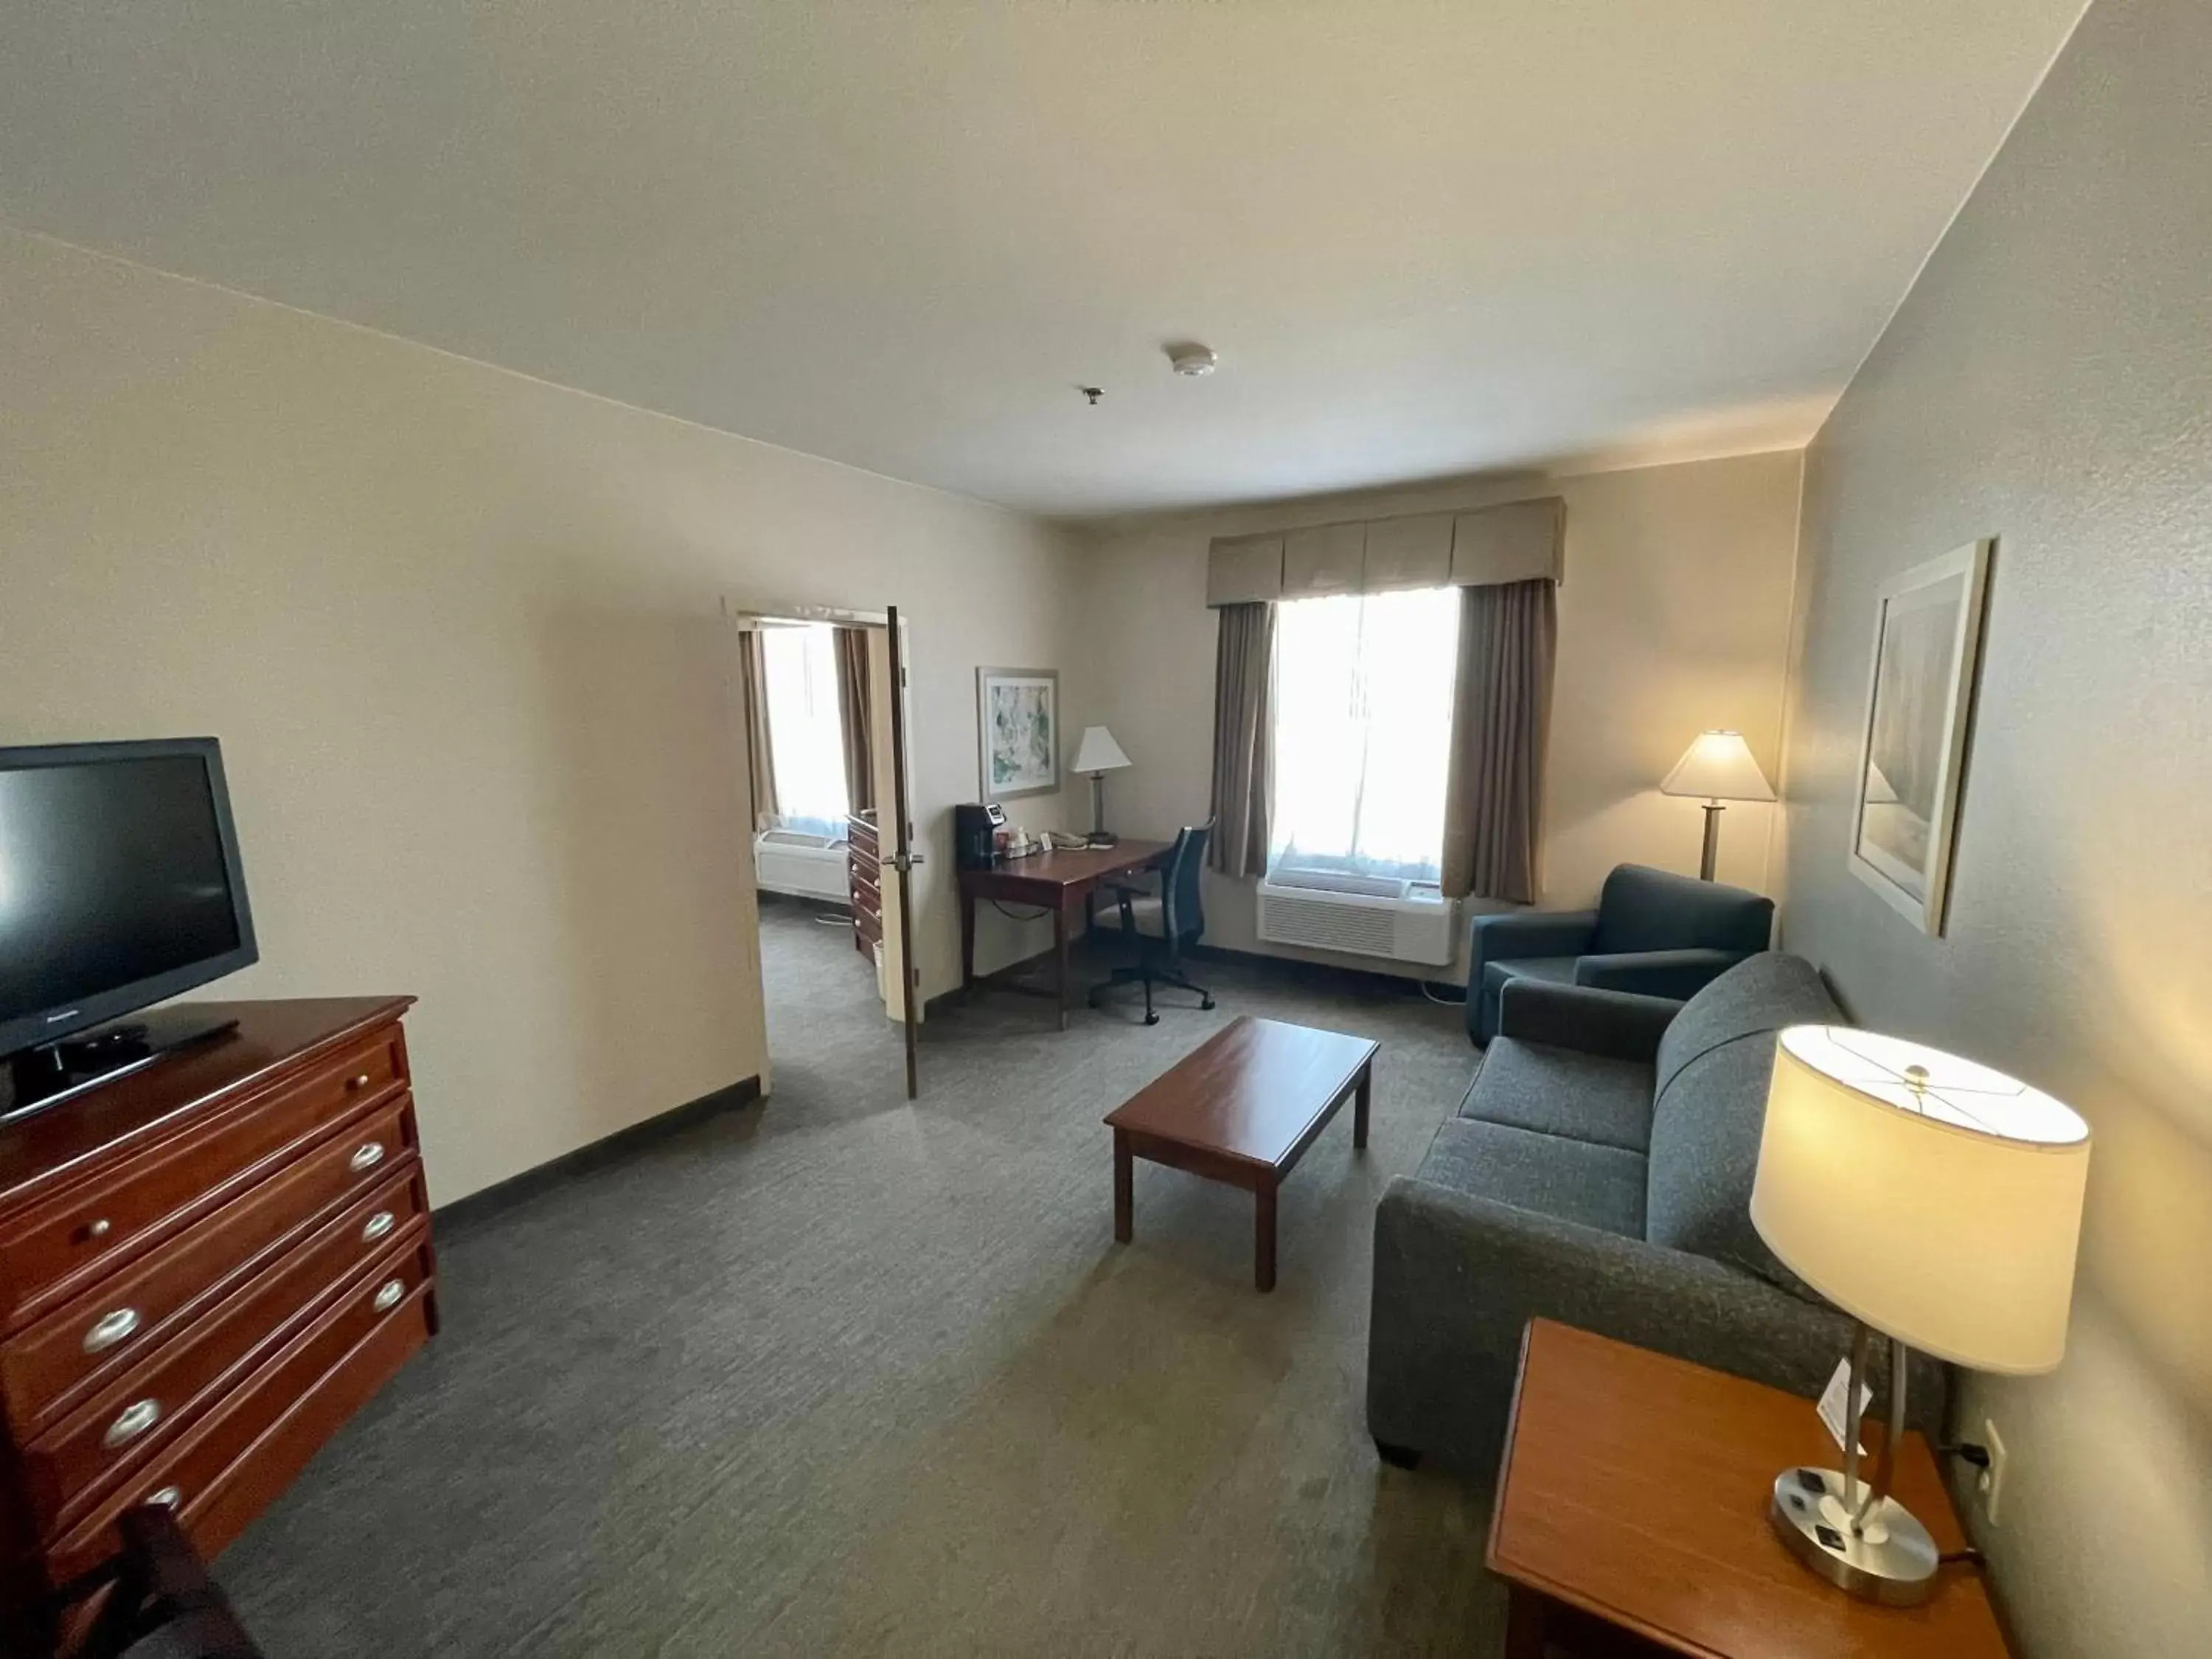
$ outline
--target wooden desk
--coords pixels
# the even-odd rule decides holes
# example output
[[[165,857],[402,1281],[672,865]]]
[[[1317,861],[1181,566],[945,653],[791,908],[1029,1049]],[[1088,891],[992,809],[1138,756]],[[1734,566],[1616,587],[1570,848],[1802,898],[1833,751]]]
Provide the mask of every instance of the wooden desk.
[[[1050,851],[960,872],[963,987],[966,990],[979,982],[973,969],[975,905],[983,901],[1041,907],[1052,912],[1054,928],[1055,983],[1050,994],[1057,1000],[1060,1029],[1066,1029],[1071,980],[1070,950],[1073,917],[1085,914],[1089,896],[1105,880],[1132,876],[1157,863],[1170,849],[1164,842],[1124,840],[1114,846]],[[1026,992],[1030,988],[1004,981],[1001,988]]]
[[[1965,1563],[1943,1566],[1931,1601],[1903,1610],[1852,1599],[1801,1565],[1775,1534],[1767,1517],[1774,1476],[1787,1466],[1834,1466],[1838,1455],[1808,1400],[1540,1318],[1528,1328],[1486,1560],[1511,1587],[1508,1659],[1539,1659],[1547,1639],[1575,1650],[1665,1652],[1727,1659],[1788,1653],[1794,1659],[2003,1659],[2006,1650],[1980,1572]],[[1901,1446],[1894,1489],[1948,1553],[1965,1542],[1926,1441],[1915,1432]],[[1880,1425],[1868,1424],[1864,1438],[1878,1451]]]

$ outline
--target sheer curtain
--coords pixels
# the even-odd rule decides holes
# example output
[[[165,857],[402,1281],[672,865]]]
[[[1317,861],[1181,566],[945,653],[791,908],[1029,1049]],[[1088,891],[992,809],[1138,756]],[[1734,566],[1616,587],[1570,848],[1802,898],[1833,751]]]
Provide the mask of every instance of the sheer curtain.
[[[1432,882],[1440,878],[1461,608],[1458,589],[1446,588],[1293,600],[1277,605],[1270,870],[1304,870]]]
[[[763,629],[761,635],[776,799],[783,827],[842,838],[848,807],[834,630],[825,623]]]

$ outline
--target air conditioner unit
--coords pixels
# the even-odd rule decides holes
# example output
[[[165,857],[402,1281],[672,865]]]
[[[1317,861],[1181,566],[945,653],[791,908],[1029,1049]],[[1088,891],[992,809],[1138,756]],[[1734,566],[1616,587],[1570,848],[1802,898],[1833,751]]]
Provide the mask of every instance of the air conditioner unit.
[[[1433,966],[1447,965],[1453,958],[1456,902],[1443,897],[1437,885],[1405,880],[1287,871],[1272,874],[1259,883],[1257,934],[1261,940]]]

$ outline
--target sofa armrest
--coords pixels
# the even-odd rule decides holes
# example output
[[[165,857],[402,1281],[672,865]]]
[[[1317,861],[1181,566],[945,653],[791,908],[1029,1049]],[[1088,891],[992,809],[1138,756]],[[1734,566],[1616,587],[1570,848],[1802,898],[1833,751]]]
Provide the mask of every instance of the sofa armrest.
[[[1378,1442],[1418,1450],[1472,1474],[1493,1475],[1503,1440],[1525,1323],[1539,1316],[1815,1398],[1852,1338],[1849,1317],[1722,1263],[1405,1176],[1391,1181],[1376,1210],[1368,1381],[1369,1428]],[[1940,1368],[1916,1358],[1911,1415],[1916,1425],[1940,1424],[1948,1382]]]
[[[1743,952],[1712,948],[1679,949],[1582,956],[1576,965],[1577,985],[1686,1000],[1723,972],[1746,959]]]
[[[1655,1061],[1661,1037],[1683,1005],[1675,1000],[1517,977],[1502,988],[1498,1036],[1648,1064]]]

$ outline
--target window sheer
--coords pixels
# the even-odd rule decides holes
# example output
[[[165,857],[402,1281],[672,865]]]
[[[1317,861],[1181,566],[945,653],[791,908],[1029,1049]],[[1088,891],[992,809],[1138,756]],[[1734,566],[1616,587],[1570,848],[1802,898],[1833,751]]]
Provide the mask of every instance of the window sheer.
[[[1434,882],[1440,874],[1461,604],[1457,588],[1446,587],[1390,593],[1285,601],[1277,606],[1270,869],[1316,871]]]
[[[776,794],[781,823],[787,828],[842,837],[848,809],[833,630],[828,624],[763,628],[762,645]]]

